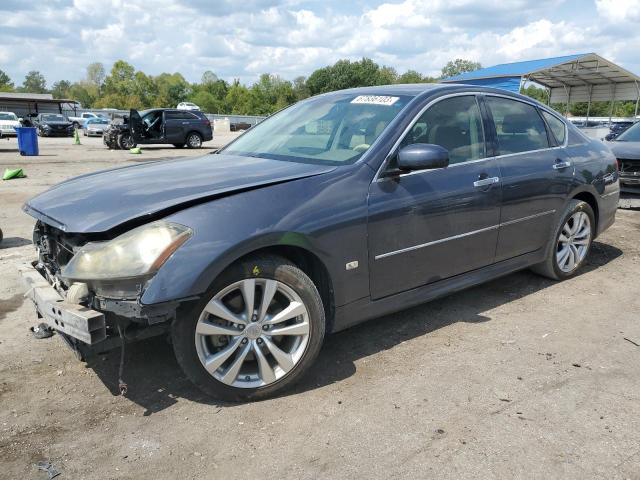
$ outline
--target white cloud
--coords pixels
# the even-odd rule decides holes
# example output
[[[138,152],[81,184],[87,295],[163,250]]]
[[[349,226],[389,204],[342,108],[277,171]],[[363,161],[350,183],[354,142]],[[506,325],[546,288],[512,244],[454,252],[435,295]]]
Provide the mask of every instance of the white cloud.
[[[50,84],[59,79],[77,80],[83,76],[88,63],[102,61],[108,69],[115,60],[124,59],[146,73],[181,72],[191,81],[198,81],[203,71],[210,69],[228,80],[237,77],[250,83],[265,71],[288,78],[309,74],[315,69],[342,58],[357,59],[366,56],[402,71],[411,68],[434,76],[449,59],[466,58],[482,62],[486,66],[497,63],[593,51],[621,64],[631,71],[640,71],[640,59],[636,53],[640,46],[640,0],[537,0],[486,0],[481,3],[471,0],[401,0],[361,3],[336,0],[246,0],[239,3],[235,0],[99,0],[51,0],[47,2],[0,0],[0,41],[4,46],[0,58],[1,66],[18,84],[29,70],[36,69],[44,73]]]

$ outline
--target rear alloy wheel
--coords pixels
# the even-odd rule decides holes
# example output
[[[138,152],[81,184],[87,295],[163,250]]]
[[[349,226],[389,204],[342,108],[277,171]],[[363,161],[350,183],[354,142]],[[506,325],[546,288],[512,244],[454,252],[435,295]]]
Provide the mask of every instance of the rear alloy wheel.
[[[201,135],[195,132],[191,132],[187,137],[186,140],[186,144],[188,148],[201,148],[203,141]]]
[[[583,264],[589,252],[593,239],[595,220],[592,208],[585,201],[571,200],[560,219],[554,231],[553,245],[546,260],[531,268],[535,272],[555,280],[561,280],[573,276]]]
[[[277,257],[265,257],[233,266],[221,276],[222,282],[216,282],[215,293],[197,305],[187,319],[177,319],[173,328],[174,349],[179,363],[193,382],[207,393],[216,397],[228,400],[258,399],[273,395],[292,383],[309,367],[318,354],[324,335],[324,313],[319,295],[311,280],[293,264]]]

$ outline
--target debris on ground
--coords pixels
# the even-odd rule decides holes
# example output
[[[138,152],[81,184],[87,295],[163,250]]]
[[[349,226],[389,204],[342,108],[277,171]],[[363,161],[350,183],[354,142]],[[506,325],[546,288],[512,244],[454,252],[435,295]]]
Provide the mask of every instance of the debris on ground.
[[[637,342],[626,337],[623,337],[623,339],[629,342],[638,347],[640,347],[640,343],[637,343]]]
[[[3,176],[3,180],[8,180],[18,178],[22,178],[26,177],[26,175],[23,170],[22,168],[12,169],[7,168],[4,173]]]
[[[42,471],[46,471],[48,475],[48,479],[50,480],[56,477],[61,474],[53,465],[50,461],[39,461],[37,464],[37,468]]]
[[[44,323],[40,323],[39,325],[29,328],[35,338],[39,339],[43,339],[51,337],[54,335],[54,330]]]
[[[136,147],[129,149],[129,151],[132,154],[141,154],[141,148],[139,147]]]

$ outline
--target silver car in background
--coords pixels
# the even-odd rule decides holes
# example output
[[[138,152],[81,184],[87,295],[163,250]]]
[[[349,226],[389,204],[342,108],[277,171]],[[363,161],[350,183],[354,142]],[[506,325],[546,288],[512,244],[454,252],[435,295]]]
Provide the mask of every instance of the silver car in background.
[[[18,118],[16,114],[12,112],[0,112],[0,133],[4,136],[16,136],[17,134],[15,128],[19,127],[21,126]]]
[[[104,132],[109,126],[111,122],[107,118],[101,117],[97,117],[95,118],[91,118],[85,121],[83,130],[84,132],[84,136],[102,136]]]

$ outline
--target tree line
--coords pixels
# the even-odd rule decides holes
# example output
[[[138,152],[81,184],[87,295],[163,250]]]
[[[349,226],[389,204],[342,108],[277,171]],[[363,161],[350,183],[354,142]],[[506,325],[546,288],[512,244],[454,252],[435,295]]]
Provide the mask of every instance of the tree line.
[[[124,60],[117,60],[108,72],[102,63],[96,62],[88,65],[83,79],[75,82],[61,80],[54,82],[49,89],[45,77],[38,71],[31,71],[27,73],[21,85],[16,86],[9,76],[0,69],[0,91],[36,93],[51,93],[56,99],[70,99],[80,102],[84,108],[94,108],[141,109],[155,107],[175,107],[179,102],[188,101],[197,104],[204,111],[210,113],[250,115],[269,115],[295,102],[317,94],[353,87],[413,83],[432,83],[465,72],[481,69],[481,64],[470,60],[458,59],[450,61],[442,68],[440,76],[434,77],[422,74],[414,69],[400,74],[392,67],[379,65],[371,59],[363,58],[357,61],[339,60],[335,64],[317,69],[307,77],[301,76],[290,81],[273,74],[265,73],[252,85],[244,85],[237,79],[227,82],[208,69],[203,73],[200,82],[190,83],[179,73],[162,73],[155,76],[146,74]],[[613,116],[630,116],[634,114],[635,102],[615,102]],[[547,103],[546,90],[530,85],[521,92],[542,102]],[[590,116],[608,116],[610,106],[608,102],[592,102]],[[573,103],[569,110],[572,115],[586,116],[587,103]],[[558,110],[564,113],[565,105],[551,105]]]

